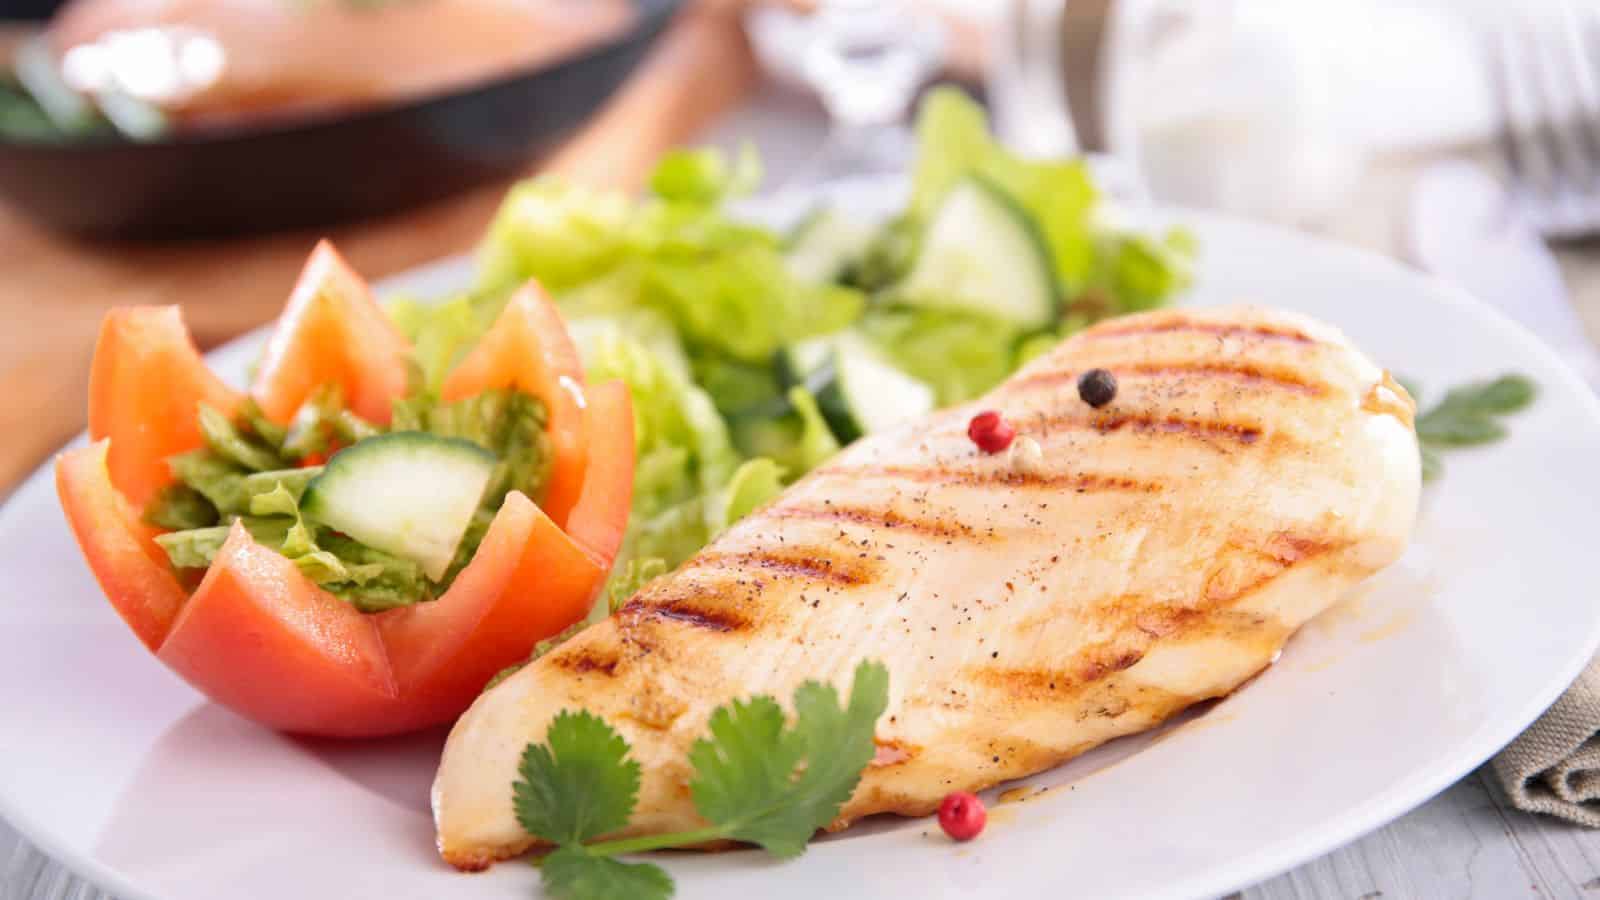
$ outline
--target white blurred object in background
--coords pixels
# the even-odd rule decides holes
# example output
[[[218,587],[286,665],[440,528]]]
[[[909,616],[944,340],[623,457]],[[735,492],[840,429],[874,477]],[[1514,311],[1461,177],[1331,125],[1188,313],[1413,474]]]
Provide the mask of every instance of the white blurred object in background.
[[[854,176],[900,172],[909,167],[913,141],[904,121],[920,87],[940,66],[945,45],[944,23],[912,3],[901,0],[817,0],[809,14],[778,6],[760,7],[747,16],[747,28],[759,55],[776,74],[798,74],[817,94],[830,118],[829,134],[817,154],[789,179],[792,183],[807,184]]]
[[[1455,4],[1355,0],[1333,5],[1313,0],[1244,0],[1195,4],[1159,0],[1126,0],[1117,4],[1100,74],[1109,150],[1138,164],[1157,200],[1312,226],[1333,215],[1351,192],[1372,153],[1463,143],[1492,135],[1494,117],[1481,61],[1461,9]]]

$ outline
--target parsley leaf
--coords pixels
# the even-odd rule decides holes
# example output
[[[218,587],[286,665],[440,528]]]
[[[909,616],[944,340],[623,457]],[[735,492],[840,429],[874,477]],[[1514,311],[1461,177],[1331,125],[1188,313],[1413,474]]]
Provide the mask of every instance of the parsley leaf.
[[[626,826],[636,803],[640,780],[640,765],[628,757],[629,744],[604,721],[588,712],[563,712],[556,716],[547,732],[546,744],[531,744],[525,749],[519,769],[521,777],[514,785],[514,806],[519,823],[532,835],[559,845],[576,844]]]
[[[659,866],[649,863],[628,864],[615,859],[593,855],[580,845],[566,845],[545,857],[540,863],[545,893],[559,900],[666,900],[674,894],[674,884],[670,876]]]
[[[1451,389],[1439,403],[1416,418],[1416,431],[1421,446],[1423,479],[1429,482],[1442,474],[1441,451],[1490,443],[1505,438],[1508,429],[1497,419],[1525,408],[1534,401],[1537,391],[1533,382],[1522,375],[1508,374],[1488,381],[1466,384]],[[1416,397],[1420,394],[1407,385],[1407,389]]]
[[[711,738],[698,740],[688,755],[697,775],[691,787],[697,810],[732,839],[755,843],[782,859],[800,854],[816,830],[832,821],[854,790],[876,749],[872,739],[875,724],[888,702],[888,674],[881,664],[864,662],[857,668],[849,705],[841,708],[835,688],[812,681],[802,684],[795,693],[796,718],[792,729],[784,730],[783,712],[770,698],[760,697],[719,708],[710,720]]]

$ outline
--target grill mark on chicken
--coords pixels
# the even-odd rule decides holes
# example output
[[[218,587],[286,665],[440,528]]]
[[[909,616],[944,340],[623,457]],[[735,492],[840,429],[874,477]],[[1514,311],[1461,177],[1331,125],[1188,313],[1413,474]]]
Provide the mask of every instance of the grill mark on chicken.
[[[1320,344],[1317,340],[1299,331],[1284,327],[1256,324],[1246,325],[1221,322],[1206,322],[1180,318],[1155,321],[1139,321],[1127,324],[1103,326],[1087,330],[1079,335],[1079,339],[1133,336],[1180,332],[1190,332],[1215,335],[1221,337],[1234,337],[1286,341],[1311,345]]]
[[[606,676],[613,676],[620,661],[618,655],[599,652],[589,647],[584,647],[574,652],[553,654],[549,664],[575,674],[597,673]]]
[[[1288,627],[1260,614],[1229,609],[1233,603],[1262,588],[1297,564],[1341,549],[1345,543],[1328,538],[1282,532],[1273,534],[1257,552],[1241,547],[1223,556],[1205,580],[1194,605],[1161,604],[1137,595],[1117,595],[1087,606],[1082,617],[1103,624],[1110,636],[1106,640],[1086,646],[1065,666],[1042,669],[1009,669],[987,666],[975,671],[976,680],[1018,696],[1060,701],[1063,692],[1078,689],[1137,663],[1155,639],[1192,639],[1215,636],[1237,639],[1250,635],[1275,642],[1287,636]],[[1019,630],[1048,626],[1048,622],[1022,622]]]
[[[1215,362],[1156,362],[1107,367],[1109,371],[1120,377],[1134,376],[1169,379],[1180,382],[1207,378],[1233,381],[1252,386],[1278,389],[1310,396],[1321,396],[1328,390],[1327,386],[1289,368],[1268,367],[1250,363],[1219,361]],[[1081,375],[1082,370],[1062,369],[1038,372],[1021,378],[1008,386],[1008,390],[1023,391],[1061,387],[1074,381]]]
[[[802,519],[825,521],[847,522],[887,530],[896,530],[943,538],[976,540],[980,535],[973,527],[952,517],[932,519],[909,516],[891,509],[878,509],[823,501],[822,506],[791,505],[774,507],[763,514],[772,519]]]
[[[628,601],[618,612],[626,625],[649,621],[670,621],[709,631],[727,633],[748,629],[751,623],[747,618],[730,609],[709,606],[702,602],[707,598],[701,593],[690,593],[681,596],[662,598],[641,594]]]
[[[1331,539],[1283,532],[1277,532],[1269,540],[1263,550],[1287,566],[1336,550],[1340,545]]]
[[[1057,707],[1081,700],[1090,692],[1104,689],[1110,678],[1138,664],[1154,644],[1156,636],[1141,625],[1134,630],[1085,647],[1064,664],[1047,667],[977,666],[968,673],[973,681],[1005,695],[1008,700],[1039,702]],[[1165,631],[1160,637],[1167,643],[1211,637],[1276,644],[1288,636],[1289,627],[1264,615],[1224,610],[1171,610],[1162,620]],[[1093,713],[1115,718],[1127,707],[1126,698],[1112,690],[1088,708]]]
[[[818,473],[824,476],[857,479],[877,478],[906,480],[923,484],[953,485],[967,487],[1002,487],[1044,489],[1066,489],[1081,493],[1103,492],[1159,493],[1167,488],[1163,482],[1118,475],[1088,472],[1053,472],[1026,471],[1010,468],[973,469],[942,466],[885,465],[850,465],[825,468]]]
[[[821,581],[843,586],[853,586],[872,582],[872,571],[858,561],[832,557],[820,548],[797,547],[780,551],[759,550],[736,553],[705,552],[698,555],[685,564],[682,571],[719,572],[739,572],[751,569],[799,580]]]
[[[1259,426],[1249,423],[1187,418],[1174,415],[1159,415],[1143,412],[1111,412],[1085,416],[1079,410],[1060,413],[1048,413],[1027,418],[1017,424],[1019,434],[1062,429],[1090,429],[1103,434],[1125,429],[1150,434],[1168,434],[1195,438],[1214,446],[1218,440],[1248,446],[1256,444],[1265,434]]]

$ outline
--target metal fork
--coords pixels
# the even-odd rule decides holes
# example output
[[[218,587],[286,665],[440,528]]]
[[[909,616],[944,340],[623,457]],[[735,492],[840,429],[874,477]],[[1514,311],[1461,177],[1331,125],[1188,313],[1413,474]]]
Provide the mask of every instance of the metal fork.
[[[1517,213],[1548,238],[1565,239],[1600,233],[1600,19],[1584,0],[1555,0],[1535,6],[1540,14],[1536,19],[1509,3],[1484,39],[1491,84],[1502,120],[1500,138],[1510,179],[1511,199]]]

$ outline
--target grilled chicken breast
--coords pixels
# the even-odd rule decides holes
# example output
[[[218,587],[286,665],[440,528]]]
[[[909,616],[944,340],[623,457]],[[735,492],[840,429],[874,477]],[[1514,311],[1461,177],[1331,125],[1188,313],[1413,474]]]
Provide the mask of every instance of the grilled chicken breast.
[[[650,584],[620,610],[485,694],[457,723],[446,747],[432,794],[440,849],[448,862],[468,870],[520,853],[533,843],[514,819],[510,792],[520,752],[563,708],[584,708],[603,717],[627,738],[644,774],[630,835],[700,827],[689,791],[687,751],[716,705],[762,692],[786,700],[805,679],[826,679],[844,688],[858,660],[881,659],[891,672],[891,699],[877,730],[879,752],[834,828],[874,813],[929,814],[952,789],[978,790],[1051,767],[1111,738],[1148,728],[1197,701],[1226,694],[1268,665],[1292,632],[1352,586],[1400,556],[1413,526],[1420,480],[1411,397],[1334,329],[1300,316],[1254,308],[1164,311],[1109,321],[1072,338],[980,401],[858,442],[726,533],[674,573]],[[972,413],[997,408],[1018,430],[1012,450],[987,456],[964,433]],[[1092,366],[1110,369],[1120,385],[1113,402],[1096,410],[1080,399],[1075,379]]]

